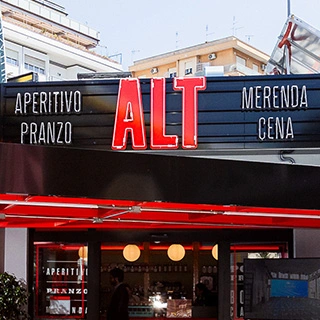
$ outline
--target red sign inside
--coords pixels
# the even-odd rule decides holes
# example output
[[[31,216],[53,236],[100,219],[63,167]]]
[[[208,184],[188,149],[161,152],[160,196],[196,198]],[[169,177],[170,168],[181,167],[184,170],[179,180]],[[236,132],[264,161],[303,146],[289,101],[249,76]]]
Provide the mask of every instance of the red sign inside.
[[[146,130],[145,125],[141,91],[139,79],[124,78],[120,80],[113,134],[112,145],[112,150],[125,150],[127,146],[127,141],[129,133],[131,134],[132,148],[138,150],[147,149]],[[183,149],[196,149],[198,144],[197,138],[198,134],[197,130],[198,122],[198,91],[206,89],[206,77],[196,77],[194,78],[175,78],[173,84],[174,90],[182,91],[182,140],[181,144]],[[167,135],[165,130],[166,122],[165,115],[166,111],[165,86],[165,78],[153,78],[151,80],[150,123],[150,149],[177,149],[179,146],[178,135]]]

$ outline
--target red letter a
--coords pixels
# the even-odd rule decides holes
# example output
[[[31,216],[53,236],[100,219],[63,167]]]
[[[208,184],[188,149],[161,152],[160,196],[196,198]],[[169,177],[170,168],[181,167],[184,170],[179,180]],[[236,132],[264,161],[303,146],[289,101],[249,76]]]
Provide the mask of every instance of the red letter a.
[[[146,149],[147,145],[142,102],[141,96],[140,83],[138,79],[120,79],[118,98],[114,126],[112,145],[112,150],[122,150],[126,149],[128,134],[130,131],[132,139],[132,149]]]

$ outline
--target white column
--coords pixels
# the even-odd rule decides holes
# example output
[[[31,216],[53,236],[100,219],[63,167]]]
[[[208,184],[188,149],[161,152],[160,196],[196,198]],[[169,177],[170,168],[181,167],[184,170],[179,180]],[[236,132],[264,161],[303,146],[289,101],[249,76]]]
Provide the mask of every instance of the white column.
[[[28,259],[27,261],[28,243],[28,230],[24,228],[5,228],[4,245],[4,271],[10,274],[14,274],[18,279],[22,279],[27,280],[27,267]]]
[[[2,228],[0,230],[0,273],[3,273],[4,271],[4,240],[5,230],[6,229]]]

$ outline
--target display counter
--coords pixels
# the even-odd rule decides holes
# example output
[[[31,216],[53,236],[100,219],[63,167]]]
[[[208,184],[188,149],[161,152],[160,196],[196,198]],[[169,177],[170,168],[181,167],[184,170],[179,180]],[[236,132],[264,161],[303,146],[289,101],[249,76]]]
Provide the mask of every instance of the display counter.
[[[156,309],[151,306],[134,306],[136,307],[129,306],[130,319],[166,319],[170,318],[175,319],[182,319],[180,318],[189,319],[213,319],[217,318],[217,307],[196,306],[192,306],[186,303],[184,309],[181,308],[181,304],[183,304],[183,300],[178,299],[176,300],[171,300],[172,304],[169,304],[169,308]]]

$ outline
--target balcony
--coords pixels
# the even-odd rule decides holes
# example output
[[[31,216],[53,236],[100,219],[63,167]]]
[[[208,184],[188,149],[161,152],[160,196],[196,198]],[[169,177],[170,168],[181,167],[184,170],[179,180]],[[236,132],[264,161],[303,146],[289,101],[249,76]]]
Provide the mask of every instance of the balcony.
[[[258,72],[239,63],[234,63],[236,64],[232,64],[224,66],[226,76],[227,75],[235,75],[233,74],[240,75],[260,75],[262,74]]]
[[[261,75],[260,73],[243,65],[243,64],[238,63],[230,64],[222,66],[213,66],[208,62],[206,63],[198,63],[196,69],[197,70],[195,74],[197,76],[213,76],[234,75]]]
[[[197,72],[196,70],[195,76],[208,76],[206,77],[215,76],[224,76],[224,67],[222,66],[213,66],[208,62],[206,63],[198,63],[196,67]]]
[[[50,2],[51,6],[45,5],[46,1],[39,3],[27,0],[3,0],[1,6],[3,18],[4,20],[22,27],[30,29],[30,28],[34,31],[42,34],[60,38],[76,44],[82,46],[87,49],[94,47],[98,44],[100,36],[99,32],[73,20],[68,18],[66,13],[64,12],[64,8],[56,5],[55,6]]]

